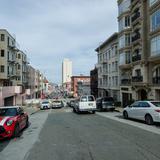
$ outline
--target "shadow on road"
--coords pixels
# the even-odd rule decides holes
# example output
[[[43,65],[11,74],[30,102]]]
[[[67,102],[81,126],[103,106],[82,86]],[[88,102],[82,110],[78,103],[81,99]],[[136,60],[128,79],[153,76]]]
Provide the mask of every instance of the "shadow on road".
[[[1,140],[0,141],[0,152],[2,152],[5,147],[9,144],[10,140],[11,139],[6,139],[8,138]]]
[[[143,124],[145,124],[145,122],[140,120],[133,119],[129,118],[130,119],[125,119],[125,120],[137,122]],[[160,128],[160,123],[154,123],[153,127],[154,126],[158,128]],[[120,119],[124,119],[122,115],[116,115],[118,116],[114,116]],[[147,124],[146,123],[146,125],[147,125]]]

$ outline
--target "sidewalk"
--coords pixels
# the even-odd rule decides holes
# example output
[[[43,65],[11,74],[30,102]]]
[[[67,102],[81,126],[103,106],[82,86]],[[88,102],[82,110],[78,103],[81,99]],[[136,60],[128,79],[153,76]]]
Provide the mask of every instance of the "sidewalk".
[[[115,110],[115,111],[120,112],[122,113],[124,108],[120,107],[116,107]]]
[[[36,113],[41,109],[36,106],[23,106],[24,110],[30,115],[32,115]]]

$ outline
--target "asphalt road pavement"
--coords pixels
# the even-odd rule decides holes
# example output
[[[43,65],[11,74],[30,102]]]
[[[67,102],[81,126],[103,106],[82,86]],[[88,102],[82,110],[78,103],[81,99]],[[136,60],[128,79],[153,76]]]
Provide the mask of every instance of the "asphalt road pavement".
[[[0,143],[0,160],[46,160],[113,160],[160,160],[160,134],[150,131],[144,129],[136,126],[129,123],[125,123],[120,120],[112,118],[119,113],[115,113],[89,114],[76,114],[72,112],[70,108],[64,108],[58,109],[45,111],[41,111],[31,116],[31,124],[29,128],[25,130],[21,137],[16,140],[5,141]],[[142,124],[147,128],[150,127],[144,124]],[[136,121],[137,125],[141,124]],[[155,125],[151,127],[156,128]]]

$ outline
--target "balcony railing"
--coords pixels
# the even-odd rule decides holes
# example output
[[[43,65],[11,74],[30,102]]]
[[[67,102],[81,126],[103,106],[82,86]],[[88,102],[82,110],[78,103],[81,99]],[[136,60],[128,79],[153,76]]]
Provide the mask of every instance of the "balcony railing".
[[[153,84],[160,84],[160,77],[154,77],[153,80]]]
[[[135,76],[133,77],[132,78],[132,82],[143,82],[143,76]]]
[[[136,35],[132,37],[132,42],[136,41],[137,40],[141,38],[139,37],[141,37],[139,33],[137,34]]]
[[[132,62],[135,62],[141,60],[141,55],[139,54],[137,55],[132,57]]]
[[[121,81],[121,85],[130,85],[131,83],[131,79],[122,79]]]
[[[132,23],[133,22],[140,17],[140,12],[136,12],[135,14],[131,19]]]

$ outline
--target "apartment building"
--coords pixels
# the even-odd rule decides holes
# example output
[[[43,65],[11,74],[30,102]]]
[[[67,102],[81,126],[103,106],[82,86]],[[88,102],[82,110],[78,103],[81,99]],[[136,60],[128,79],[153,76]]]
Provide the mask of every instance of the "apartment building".
[[[16,78],[17,80],[16,69],[16,53],[18,49],[17,49],[16,45],[16,41],[14,37],[7,32],[9,31],[2,29],[0,29],[0,86],[12,86],[17,84]]]
[[[27,56],[23,51],[19,50],[16,52],[16,75],[17,85],[19,86],[23,86],[23,87],[25,90],[28,85],[28,78],[27,80],[28,76],[27,78],[28,72],[27,68],[28,64]]]
[[[49,85],[48,81],[44,81],[45,78],[41,72],[35,69],[30,65],[29,66],[27,55],[17,47],[17,43],[15,38],[6,30],[4,29],[0,29],[0,106],[17,105],[22,105],[25,99],[28,98],[37,98],[44,97],[44,95],[43,90],[47,95],[48,93],[46,92],[50,92]]]
[[[22,97],[21,95],[23,91],[22,86],[17,86],[17,63],[16,58],[18,49],[17,49],[16,45],[16,41],[14,37],[6,30],[4,29],[0,29],[0,106],[6,105],[21,104],[22,104]]]
[[[148,22],[150,22],[146,25],[149,26],[149,35],[148,40],[149,38],[149,42],[148,46],[149,46],[148,50],[150,51],[148,55],[149,67],[149,77],[148,75],[149,80],[148,80],[150,85],[148,86],[150,86],[148,95],[149,99],[160,100],[160,0],[149,0],[148,4],[149,8],[148,17]]]
[[[115,97],[113,98],[117,101],[119,101],[120,94],[119,87],[119,64],[118,43],[118,33],[114,33],[111,37],[109,37],[106,41],[96,48],[96,50],[98,58],[98,65],[97,63],[98,69],[98,95],[99,97],[110,96]]]
[[[130,103],[134,100],[146,100],[144,99],[160,100],[159,76],[160,72],[159,68],[160,60],[159,62],[160,38],[160,19],[160,1],[158,0],[119,0],[118,2],[119,14],[118,18],[119,28],[119,43],[120,65],[119,64],[120,72],[120,76],[121,80],[120,87],[120,96],[123,106],[125,106]]]

